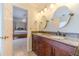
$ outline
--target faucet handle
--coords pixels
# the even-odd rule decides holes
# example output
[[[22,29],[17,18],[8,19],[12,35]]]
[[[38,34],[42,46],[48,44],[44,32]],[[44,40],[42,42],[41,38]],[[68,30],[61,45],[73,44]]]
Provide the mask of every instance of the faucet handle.
[[[59,31],[57,31],[57,36],[59,36]]]

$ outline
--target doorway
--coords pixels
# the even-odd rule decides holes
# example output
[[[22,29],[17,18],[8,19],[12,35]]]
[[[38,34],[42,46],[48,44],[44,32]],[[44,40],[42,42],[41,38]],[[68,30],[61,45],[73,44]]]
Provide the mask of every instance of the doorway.
[[[26,55],[27,49],[26,51],[27,47],[26,49],[27,45],[27,17],[28,13],[27,15],[27,10],[25,10],[21,8],[14,6],[13,7],[13,51],[14,51],[13,55],[15,56],[19,56],[23,55],[21,56]]]

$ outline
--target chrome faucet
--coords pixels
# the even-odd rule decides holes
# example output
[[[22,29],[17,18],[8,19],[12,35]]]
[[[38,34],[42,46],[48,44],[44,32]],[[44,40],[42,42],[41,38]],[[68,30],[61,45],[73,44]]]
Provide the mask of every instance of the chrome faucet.
[[[62,34],[58,31],[57,30],[57,35],[60,36]]]
[[[57,35],[60,36],[66,37],[64,36],[66,36],[65,33],[63,33],[59,31],[57,31]]]

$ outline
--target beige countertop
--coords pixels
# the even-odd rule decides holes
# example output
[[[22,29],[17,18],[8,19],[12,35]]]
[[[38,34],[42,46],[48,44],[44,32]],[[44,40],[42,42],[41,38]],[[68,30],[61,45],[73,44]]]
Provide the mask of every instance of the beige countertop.
[[[78,38],[69,38],[60,36],[56,36],[51,34],[47,34],[39,33],[34,33],[32,34],[36,35],[48,38],[52,40],[54,40],[64,43],[74,46],[78,47],[79,46],[79,42]]]

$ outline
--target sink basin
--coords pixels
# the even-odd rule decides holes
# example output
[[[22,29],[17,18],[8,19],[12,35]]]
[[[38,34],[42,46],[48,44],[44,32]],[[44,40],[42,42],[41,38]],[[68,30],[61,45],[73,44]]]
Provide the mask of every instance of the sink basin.
[[[79,39],[77,38],[76,38],[64,37],[64,39],[74,41],[78,41],[79,43]]]
[[[45,36],[56,39],[64,39],[64,37],[60,36],[53,35],[49,34],[46,34],[42,33],[43,36]]]

